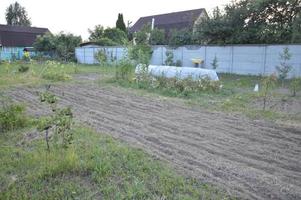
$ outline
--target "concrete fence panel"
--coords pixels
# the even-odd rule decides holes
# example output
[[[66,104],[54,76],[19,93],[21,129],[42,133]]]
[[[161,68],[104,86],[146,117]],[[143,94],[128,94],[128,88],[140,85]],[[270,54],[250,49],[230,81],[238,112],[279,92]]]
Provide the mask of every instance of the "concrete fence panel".
[[[238,45],[216,46],[184,46],[176,48],[172,48],[167,46],[153,46],[153,53],[150,62],[153,65],[164,65],[166,60],[166,51],[173,51],[174,62],[181,61],[183,67],[194,67],[191,59],[200,59],[204,60],[203,68],[212,69],[212,63],[215,57],[218,59],[218,65],[217,72],[240,74],[247,75],[268,75],[276,72],[276,66],[281,64],[280,55],[283,51],[283,49],[287,47],[292,56],[288,63],[293,67],[289,75],[291,78],[296,76],[301,77],[301,45],[297,44],[295,45]],[[97,63],[93,55],[100,49],[105,49],[109,57],[114,57],[117,61],[126,56],[127,48],[118,46],[120,47],[84,47],[76,48],[76,57],[79,63],[92,64]]]

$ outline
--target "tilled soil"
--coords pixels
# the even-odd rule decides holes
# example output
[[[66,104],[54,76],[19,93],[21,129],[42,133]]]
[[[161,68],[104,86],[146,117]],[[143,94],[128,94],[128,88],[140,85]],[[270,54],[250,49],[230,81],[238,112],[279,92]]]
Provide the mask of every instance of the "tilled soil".
[[[301,199],[301,128],[285,127],[262,121],[251,120],[241,116],[231,115],[225,113],[213,112],[199,108],[187,106],[181,103],[164,100],[154,97],[143,97],[121,89],[112,87],[102,87],[84,84],[72,84],[55,86],[50,89],[60,98],[60,105],[71,105],[77,119],[90,125],[98,131],[109,134],[136,147],[142,148],[153,155],[168,162],[180,172],[185,175],[194,177],[222,188],[230,194],[242,199]],[[25,102],[28,106],[29,112],[35,115],[41,115],[45,113],[45,107],[39,101],[37,93],[40,89],[20,88],[8,92],[14,101]]]

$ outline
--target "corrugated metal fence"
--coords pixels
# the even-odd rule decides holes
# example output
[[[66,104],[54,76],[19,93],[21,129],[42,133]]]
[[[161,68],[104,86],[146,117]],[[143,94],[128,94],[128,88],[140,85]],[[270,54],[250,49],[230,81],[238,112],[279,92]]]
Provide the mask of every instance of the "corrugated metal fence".
[[[231,46],[184,46],[176,48],[171,48],[167,46],[153,46],[153,54],[151,60],[151,64],[158,65],[164,64],[166,59],[166,51],[169,50],[173,52],[174,56],[174,62],[181,61],[182,66],[193,67],[192,59],[200,59],[204,60],[203,67],[209,69],[213,68],[211,64],[216,56],[218,63],[217,72],[257,75],[267,75],[275,72],[276,71],[275,67],[280,64],[281,61],[279,57],[285,47],[289,48],[290,53],[292,54],[292,58],[288,62],[293,68],[290,73],[290,77],[295,76],[301,77],[301,45],[235,45]],[[91,47],[82,47],[76,48],[76,57],[79,63],[90,64],[96,64],[97,62],[94,56],[99,50],[105,49],[109,59],[116,58],[117,61],[123,58],[127,51],[125,47]]]
[[[3,47],[1,48],[0,49],[0,60],[18,60],[22,58],[23,56],[23,52],[24,48],[18,47]]]
[[[3,60],[19,60],[23,58],[24,52],[25,51],[23,51],[25,47],[1,47],[0,50],[0,61]],[[33,57],[38,53],[30,51],[30,56]]]

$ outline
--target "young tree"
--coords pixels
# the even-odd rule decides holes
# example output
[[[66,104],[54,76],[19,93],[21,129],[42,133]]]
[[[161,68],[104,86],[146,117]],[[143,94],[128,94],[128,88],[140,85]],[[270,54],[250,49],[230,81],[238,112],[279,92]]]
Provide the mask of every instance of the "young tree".
[[[211,65],[213,69],[217,69],[218,65],[218,59],[216,55],[215,56],[211,64]]]
[[[100,25],[97,25],[93,28],[95,29],[90,30],[92,29],[88,29],[89,35],[90,33],[89,40],[92,41],[96,41],[102,38],[104,34],[104,27]]]
[[[124,22],[123,15],[124,14],[120,13],[118,14],[118,18],[116,22],[116,28],[118,28],[124,32],[126,33],[127,31],[126,26]]]
[[[5,13],[7,24],[9,25],[26,26],[31,26],[31,22],[24,7],[23,7],[17,2],[16,2],[12,4],[6,9],[6,15]]]
[[[261,95],[263,98],[263,108],[262,108],[264,112],[266,110],[266,106],[268,101],[272,94],[271,93],[272,90],[276,83],[277,79],[277,77],[273,74],[269,76],[263,78],[262,83],[262,90]]]
[[[108,38],[110,39],[118,45],[122,45],[126,43],[127,41],[127,37],[126,33],[121,30],[118,28],[108,28],[104,30],[104,34],[103,36],[104,38]]]
[[[78,47],[82,40],[81,36],[76,36],[72,34],[66,34],[62,32],[57,35],[56,36],[55,43],[56,49],[55,51],[57,56],[61,59],[65,61],[71,61],[75,59],[75,48]]]
[[[280,55],[280,65],[278,66],[276,66],[276,71],[277,69],[279,79],[282,81],[282,88],[284,85],[284,81],[287,77],[289,72],[291,71],[292,67],[288,62],[291,59],[292,55],[289,51],[289,48],[285,47],[287,48],[284,48],[282,53]]]

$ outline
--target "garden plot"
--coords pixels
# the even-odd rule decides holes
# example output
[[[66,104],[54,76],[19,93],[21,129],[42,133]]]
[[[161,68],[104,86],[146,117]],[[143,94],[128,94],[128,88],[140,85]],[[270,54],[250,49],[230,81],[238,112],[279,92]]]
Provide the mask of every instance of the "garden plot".
[[[61,98],[60,103],[65,106],[71,105],[77,119],[90,125],[98,131],[109,134],[136,147],[141,148],[159,158],[168,162],[184,175],[195,177],[205,182],[212,183],[225,190],[231,195],[246,199],[301,199],[301,129],[297,128],[280,126],[263,121],[250,120],[239,115],[230,115],[218,112],[213,112],[194,107],[189,107],[177,102],[172,102],[153,97],[146,97],[138,96],[131,92],[111,87],[100,87],[84,84],[65,84],[51,87],[51,91]],[[14,101],[27,103],[30,114],[41,115],[47,113],[47,109],[40,104],[37,91],[42,89],[20,88],[8,92]]]

